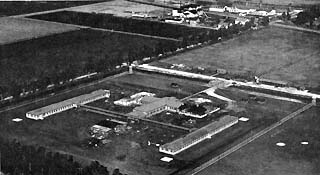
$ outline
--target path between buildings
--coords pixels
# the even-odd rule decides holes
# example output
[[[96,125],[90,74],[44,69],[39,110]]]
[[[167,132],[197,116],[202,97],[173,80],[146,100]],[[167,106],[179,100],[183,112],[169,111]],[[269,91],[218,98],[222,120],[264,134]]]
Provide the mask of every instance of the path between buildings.
[[[248,138],[231,148],[219,155],[215,157],[198,167],[191,171],[188,175],[195,175],[210,166],[229,155],[236,151],[255,140],[272,130],[276,128],[284,123],[298,115],[303,112],[309,109],[316,104],[313,103],[310,103],[308,104],[294,112],[288,115],[276,123],[275,123],[268,127],[260,131],[252,136]]]
[[[230,102],[234,102],[234,101],[230,99],[215,93],[215,88],[210,88],[204,91],[204,92],[208,94],[208,95],[219,99],[225,101]]]

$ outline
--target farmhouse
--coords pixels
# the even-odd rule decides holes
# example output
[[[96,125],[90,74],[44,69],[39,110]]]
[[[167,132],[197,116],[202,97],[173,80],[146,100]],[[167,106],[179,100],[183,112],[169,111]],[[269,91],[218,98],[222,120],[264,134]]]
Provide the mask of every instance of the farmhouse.
[[[149,117],[158,113],[160,113],[164,111],[177,111],[178,109],[183,103],[174,97],[168,97],[160,98],[149,96],[145,96],[147,97],[143,97],[141,100],[142,105],[135,108],[133,110],[129,115],[131,115],[135,117],[143,118],[145,117]]]
[[[167,154],[174,155],[175,155],[191,147],[212,136],[228,128],[237,123],[238,123],[238,118],[236,117],[227,115],[221,118],[217,121],[203,127],[183,137],[166,144],[163,145],[159,147],[159,151]]]
[[[38,119],[43,120],[44,118],[54,114],[62,112],[78,106],[79,105],[81,105],[86,104],[103,98],[107,98],[111,95],[109,90],[105,90],[99,89],[101,90],[94,91],[91,93],[82,95],[69,99],[56,103],[40,108],[30,111],[26,113],[26,117],[31,119],[40,120]]]

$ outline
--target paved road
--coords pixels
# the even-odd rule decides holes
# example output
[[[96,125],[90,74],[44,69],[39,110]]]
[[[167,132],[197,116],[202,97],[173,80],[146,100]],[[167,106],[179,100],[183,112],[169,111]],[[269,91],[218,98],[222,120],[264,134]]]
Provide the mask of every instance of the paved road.
[[[189,175],[195,175],[202,171],[213,164],[229,155],[255,140],[281,125],[291,119],[303,112],[309,109],[316,104],[310,103],[308,104],[294,112],[288,115],[276,123],[266,128],[250,137],[241,142],[235,146],[231,148],[219,155],[215,157],[207,162],[196,168],[189,173]]]

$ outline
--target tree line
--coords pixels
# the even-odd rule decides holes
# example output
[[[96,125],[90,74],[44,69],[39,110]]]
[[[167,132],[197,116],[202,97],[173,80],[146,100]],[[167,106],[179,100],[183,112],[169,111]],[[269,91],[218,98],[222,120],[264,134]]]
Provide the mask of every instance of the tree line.
[[[0,139],[1,165],[2,171],[7,175],[125,175],[120,173],[119,169],[115,169],[111,174],[108,169],[108,168],[103,166],[97,161],[93,161],[88,165],[85,166],[76,161],[72,155],[61,154],[57,152],[52,152],[41,146],[37,147],[30,145],[23,145],[15,140],[11,141],[7,141]]]

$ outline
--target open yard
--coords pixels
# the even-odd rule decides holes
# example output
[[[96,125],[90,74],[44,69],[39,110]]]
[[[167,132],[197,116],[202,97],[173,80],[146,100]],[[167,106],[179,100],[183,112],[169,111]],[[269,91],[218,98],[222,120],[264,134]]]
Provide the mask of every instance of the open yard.
[[[159,94],[156,96],[161,97],[168,96],[172,96],[176,97],[180,99],[201,91],[207,88],[203,82],[188,80],[172,77],[160,75],[158,74],[148,74],[137,72],[133,74],[128,74],[125,76],[123,76],[113,80],[115,83],[120,85],[140,87],[141,89],[142,90],[146,88],[156,89],[168,92],[164,94]],[[177,83],[179,87],[172,87],[171,84],[173,83]]]
[[[261,30],[248,33],[227,41],[191,51],[171,57],[161,61],[173,64],[184,64],[188,66],[201,66],[201,67],[214,69],[221,68],[225,69],[231,74],[236,75],[243,74],[255,75],[271,79],[288,81],[295,84],[315,88],[320,86],[319,76],[320,78],[320,39],[320,35],[300,32],[300,31],[289,30],[275,27],[268,27]]]
[[[320,132],[319,127],[320,121],[319,117],[320,111],[320,107],[314,107],[299,115],[292,120],[281,126],[236,152],[232,154],[201,172],[196,175],[210,175],[213,173],[219,175],[303,175],[316,175],[320,174],[319,163],[320,165],[320,140],[319,142]],[[287,144],[282,147],[275,145],[279,142]],[[302,144],[302,142],[308,142],[306,143]]]

